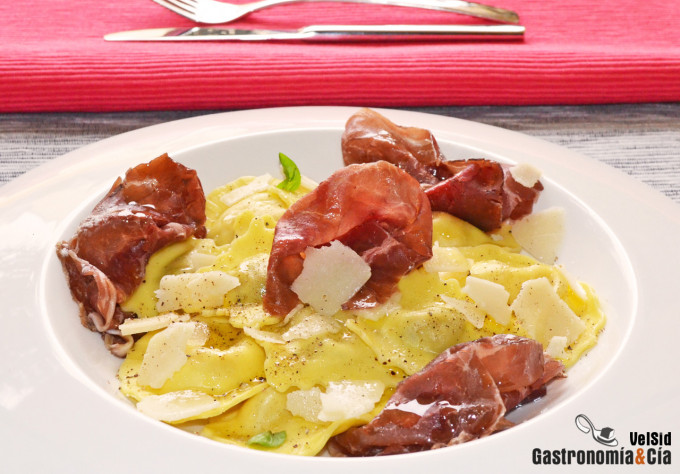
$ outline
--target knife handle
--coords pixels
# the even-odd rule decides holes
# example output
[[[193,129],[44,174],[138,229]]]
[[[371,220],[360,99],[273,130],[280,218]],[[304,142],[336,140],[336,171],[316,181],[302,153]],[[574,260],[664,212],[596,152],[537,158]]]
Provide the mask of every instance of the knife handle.
[[[300,39],[311,40],[332,40],[344,41],[351,40],[358,41],[375,40],[390,41],[438,39],[477,40],[483,39],[494,40],[502,39],[509,40],[522,40],[525,32],[525,26],[504,24],[500,25],[445,25],[312,25],[299,29]]]

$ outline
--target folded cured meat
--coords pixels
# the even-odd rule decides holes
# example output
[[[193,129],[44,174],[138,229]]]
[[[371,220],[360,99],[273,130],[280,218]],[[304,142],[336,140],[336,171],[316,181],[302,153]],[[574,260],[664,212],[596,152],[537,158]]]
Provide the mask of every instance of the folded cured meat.
[[[126,316],[118,305],[127,299],[142,281],[149,258],[154,252],[169,244],[184,240],[192,236],[205,237],[205,196],[196,172],[174,161],[165,154],[149,162],[128,170],[124,178],[116,180],[109,192],[94,208],[89,216],[82,221],[71,240],[58,243],[57,254],[63,266],[73,298],[79,305],[82,324],[89,329],[102,333],[109,349],[118,356],[124,356],[131,344],[131,337],[121,337],[116,329]]]
[[[415,179],[392,164],[381,162],[351,165],[336,171],[313,191],[292,205],[278,221],[268,265],[266,288],[263,300],[264,308],[271,314],[284,315],[291,311],[300,301],[290,287],[302,271],[305,250],[309,247],[319,247],[338,240],[358,253],[371,266],[371,277],[357,293],[344,305],[345,309],[372,307],[387,300],[395,290],[399,278],[432,257],[432,219],[429,201]]]
[[[431,202],[432,210],[446,212],[469,222],[485,231],[497,230],[507,219],[518,219],[530,213],[543,187],[539,181],[531,187],[524,186],[513,178],[509,166],[485,159],[446,161],[432,133],[427,130],[411,127],[403,127],[396,125],[380,114],[370,109],[362,109],[348,120],[342,139],[342,152],[345,165],[385,160],[403,169],[419,181]]]
[[[421,371],[407,378],[400,384],[382,412],[367,425],[351,429],[333,438],[329,448],[334,455],[365,456],[396,454],[420,451],[453,445],[489,435],[511,425],[503,416],[521,403],[543,394],[547,383],[553,379],[564,375],[564,368],[561,363],[544,354],[542,345],[533,340],[512,335],[502,334],[454,346],[443,352]]]

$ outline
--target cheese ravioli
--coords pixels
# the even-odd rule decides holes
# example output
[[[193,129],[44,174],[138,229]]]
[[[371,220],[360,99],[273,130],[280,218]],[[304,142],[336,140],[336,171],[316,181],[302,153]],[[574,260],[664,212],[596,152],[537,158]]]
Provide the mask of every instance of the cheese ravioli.
[[[275,187],[279,180],[266,176],[240,178],[208,194],[206,206],[208,237],[174,244],[153,254],[148,264],[144,282],[121,307],[139,318],[153,318],[165,313],[158,291],[167,275],[189,274],[187,286],[194,285],[195,300],[177,312],[208,331],[204,339],[183,339],[175,350],[180,356],[159,389],[138,382],[143,365],[165,363],[150,341],[168,328],[149,332],[138,339],[119,370],[122,393],[135,402],[150,400],[161,406],[157,418],[182,426],[187,422],[202,435],[225,443],[290,454],[315,455],[322,451],[331,437],[351,427],[369,422],[380,411],[400,380],[418,371],[449,346],[502,332],[537,338],[569,367],[594,344],[605,320],[594,292],[585,285],[575,282],[560,267],[543,264],[522,253],[508,226],[490,235],[448,214],[433,213],[434,259],[402,278],[395,298],[371,310],[340,311],[330,316],[320,315],[309,306],[299,306],[283,320],[271,316],[261,308],[269,256],[276,223],[290,205],[314,187],[307,179],[299,190],[290,192]],[[380,387],[383,392],[378,402],[370,401],[361,415],[348,407],[345,417],[336,421],[322,421],[299,413],[324,409],[322,395],[346,381]],[[568,320],[568,336],[554,338],[527,310],[538,287]],[[190,276],[207,272],[237,281],[236,286],[219,296]],[[257,434],[285,432],[285,441],[265,448],[251,441]],[[466,291],[493,299],[493,307],[505,310],[508,320],[487,313],[488,301],[477,302]],[[290,406],[292,392],[303,406]],[[342,408],[344,400],[335,398],[333,409]],[[316,394],[313,407],[304,394]],[[206,304],[217,296],[222,305]],[[164,318],[171,324],[181,324],[177,318]]]

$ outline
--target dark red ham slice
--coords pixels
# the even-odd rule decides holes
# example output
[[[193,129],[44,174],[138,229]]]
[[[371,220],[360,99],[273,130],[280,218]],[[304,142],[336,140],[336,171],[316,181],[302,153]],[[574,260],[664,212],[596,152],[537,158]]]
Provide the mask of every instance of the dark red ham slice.
[[[530,213],[543,187],[539,181],[531,189],[517,182],[512,176],[507,165],[484,159],[447,161],[441,152],[434,136],[427,130],[396,125],[378,113],[369,109],[362,109],[348,120],[342,139],[343,160],[345,164],[364,163],[382,160],[387,161],[403,169],[418,180],[426,191],[433,211],[443,211],[467,221],[485,231],[491,231],[500,227],[508,219],[516,220]]]
[[[66,274],[73,298],[79,304],[82,324],[91,330],[103,333],[108,347],[117,355],[123,356],[132,340],[118,336],[117,328],[126,316],[117,305],[127,299],[142,281],[149,257],[156,251],[169,244],[184,240],[192,236],[205,237],[205,196],[196,172],[172,160],[165,154],[149,162],[128,170],[124,178],[118,178],[108,193],[95,207],[89,216],[83,220],[71,241],[62,241],[57,246],[57,253]]]
[[[384,161],[374,163],[350,165],[334,173],[313,191],[292,205],[277,223],[273,245],[269,260],[266,288],[263,300],[264,308],[273,315],[286,315],[300,302],[297,296],[291,289],[291,285],[301,272],[304,260],[303,253],[307,247],[319,247],[337,240],[355,250],[371,267],[371,279],[345,304],[344,309],[372,307],[387,300],[395,290],[399,278],[432,256],[432,219],[429,201],[415,179],[395,166]]]
[[[370,109],[362,109],[347,120],[341,143],[343,158],[345,165],[361,163],[369,163],[382,160],[392,163],[402,169],[422,183],[435,184],[443,178],[437,174],[441,164],[445,159],[441,152],[434,136],[427,130],[414,127],[403,127],[395,124],[380,114]]]
[[[332,439],[329,448],[334,455],[363,456],[397,454],[427,450],[457,444],[485,436],[508,427],[510,423],[504,417],[507,412],[542,393],[550,380],[564,375],[564,369],[561,363],[544,354],[542,344],[530,339],[504,334],[457,345],[443,352],[421,371],[407,378],[400,384],[382,412],[367,425],[350,429]]]

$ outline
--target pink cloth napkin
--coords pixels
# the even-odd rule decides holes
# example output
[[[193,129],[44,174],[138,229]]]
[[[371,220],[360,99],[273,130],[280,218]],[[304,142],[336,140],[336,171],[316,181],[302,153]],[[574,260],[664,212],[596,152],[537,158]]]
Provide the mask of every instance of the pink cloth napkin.
[[[294,105],[359,105],[393,107],[457,105],[570,104],[665,101],[680,101],[680,2],[665,0],[544,0],[493,0],[492,4],[517,11],[527,32],[523,42],[508,42],[312,43],[111,43],[101,37],[115,31],[168,26],[189,26],[193,23],[148,0],[87,1],[24,0],[20,2],[0,2],[0,18],[4,19],[0,40],[0,112],[57,111],[98,111],[249,108]],[[324,3],[281,6],[250,15],[240,26],[290,29],[310,24],[480,23],[464,16],[407,8]]]

